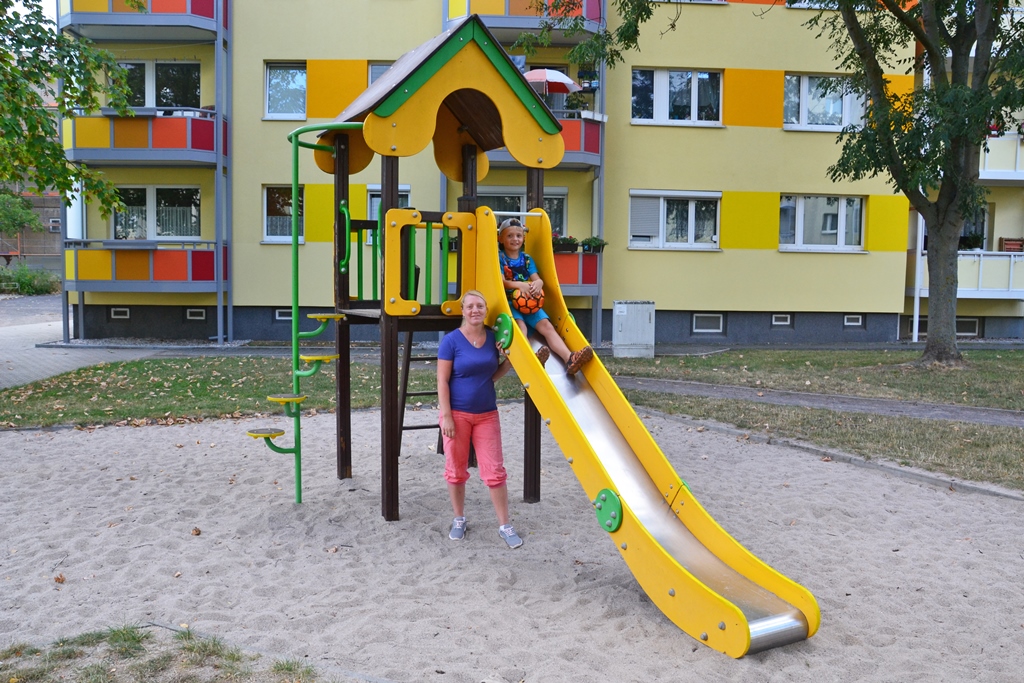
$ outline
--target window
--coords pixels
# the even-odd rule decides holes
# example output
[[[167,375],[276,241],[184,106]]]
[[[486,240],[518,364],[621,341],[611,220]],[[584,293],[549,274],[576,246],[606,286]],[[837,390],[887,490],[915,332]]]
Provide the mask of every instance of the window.
[[[779,244],[781,249],[832,250],[861,250],[863,246],[863,198],[856,197],[783,195],[781,199]]]
[[[200,308],[185,308],[185,319],[188,321],[206,321],[206,309]]]
[[[266,73],[266,90],[265,117],[269,119],[298,120],[306,119],[306,68],[305,63],[268,63]]]
[[[377,220],[381,205],[381,191],[379,185],[368,185],[367,214],[367,220]],[[408,185],[399,185],[398,208],[406,208],[410,206],[410,195],[411,187]],[[366,236],[366,244],[370,245],[374,244],[372,232],[368,232]]]
[[[526,205],[526,194],[524,188],[499,187],[491,187],[478,188],[478,199],[479,205],[488,207],[497,212],[523,212]],[[566,212],[567,188],[545,187],[546,194],[543,199],[543,207],[549,218],[553,232],[563,236],[568,234]]]
[[[634,248],[716,249],[718,245],[718,225],[720,193],[704,192],[682,193],[663,193],[656,191],[632,190],[630,198],[630,229],[629,247]]]
[[[771,321],[771,325],[774,327],[792,327],[792,314],[772,314]]]
[[[696,334],[711,334],[724,332],[724,314],[699,314],[695,313],[692,317],[692,332]]]
[[[113,214],[113,239],[170,239],[199,238],[201,233],[200,216],[200,189],[191,187],[118,187],[117,191],[126,210]]]
[[[264,240],[268,242],[291,242],[292,228],[292,186],[269,186],[264,188]],[[303,210],[304,196],[304,186],[299,186],[298,211],[299,242],[304,242],[304,214]]]
[[[109,310],[109,320],[130,320],[130,308],[124,307],[111,307]]]
[[[837,131],[848,125],[858,125],[862,121],[864,113],[864,102],[862,96],[851,94],[844,94],[836,89],[840,77],[786,74],[784,86],[784,128]]]
[[[127,71],[127,82],[129,89],[129,106],[134,107],[182,109],[200,109],[200,80],[201,68],[198,62],[170,62],[132,61],[119,64]]]
[[[722,72],[712,71],[653,69],[634,69],[632,73],[632,123],[654,123],[666,125],[716,125],[721,123]]]
[[[374,63],[369,65],[369,83],[372,84],[382,76],[391,67],[392,63]]]
[[[861,314],[844,314],[844,327],[864,327],[864,316]]]

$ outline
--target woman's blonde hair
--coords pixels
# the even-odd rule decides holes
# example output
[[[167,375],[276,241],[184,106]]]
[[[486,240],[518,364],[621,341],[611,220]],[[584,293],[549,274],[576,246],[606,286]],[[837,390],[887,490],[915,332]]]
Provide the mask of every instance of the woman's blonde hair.
[[[466,297],[471,296],[475,296],[481,299],[485,303],[485,308],[490,308],[486,298],[482,293],[475,289],[471,289],[464,292],[463,296],[460,300],[460,303],[464,308],[465,304]]]

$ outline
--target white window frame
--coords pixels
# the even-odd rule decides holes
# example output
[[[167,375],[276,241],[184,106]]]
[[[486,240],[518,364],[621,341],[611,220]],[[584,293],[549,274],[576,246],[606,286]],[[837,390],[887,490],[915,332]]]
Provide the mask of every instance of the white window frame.
[[[771,316],[771,327],[792,327],[792,314],[787,313],[783,314],[776,313]]]
[[[844,327],[864,327],[864,314],[844,314],[844,318],[843,321]]]
[[[544,199],[563,199],[563,215],[557,220],[552,220],[553,230],[562,236],[569,234],[568,227],[569,218],[568,195],[568,186],[544,186]],[[520,209],[525,211],[526,203],[526,190],[524,186],[477,186],[477,196],[499,196],[518,197],[520,202]],[[560,231],[554,226],[559,224],[563,227]],[[480,204],[484,204],[483,199]]]
[[[130,320],[130,307],[111,307],[109,310],[109,320]]]
[[[373,84],[378,79],[384,75],[388,69],[392,66],[393,62],[371,62],[368,66],[368,84]]]
[[[850,93],[844,94],[841,98],[842,112],[840,124],[816,124],[808,123],[810,96],[809,90],[810,78],[827,78],[834,79],[843,77],[826,74],[808,74],[786,73],[784,81],[784,92],[789,78],[799,78],[800,89],[797,122],[786,122],[784,111],[783,130],[837,132],[850,125],[858,125],[863,122],[864,102],[863,97]]]
[[[724,314],[718,313],[693,313],[691,316],[691,334],[720,334],[724,333]],[[717,319],[718,325],[716,329],[697,329],[697,323],[698,318],[707,319]]]
[[[654,91],[653,104],[653,119],[633,118],[631,105],[631,124],[636,125],[680,126],[689,127],[723,127],[722,116],[724,81],[724,70],[683,67],[673,68],[648,68],[634,67],[631,72],[631,88],[632,86],[632,72],[637,70],[654,72],[653,87]],[[670,72],[680,72],[691,71],[691,118],[686,120],[669,119]],[[698,92],[697,83],[699,73],[714,73],[719,75],[718,106],[719,119],[714,121],[698,120]]]
[[[308,108],[308,67],[306,61],[266,61],[264,68],[264,120],[306,120]],[[303,109],[302,113],[273,113],[269,111],[270,99],[270,73],[273,67],[286,68],[301,68],[306,76]]]
[[[292,308],[275,308],[274,311],[274,320],[282,322],[290,322],[292,319]]]
[[[268,190],[272,188],[277,189],[284,188],[290,192],[292,186],[288,185],[264,185],[261,193],[262,203],[262,231],[263,235],[262,239],[263,243],[276,244],[291,244],[292,239],[289,229],[289,235],[272,235],[268,234],[268,215],[267,210],[268,194]],[[300,185],[299,190],[302,203],[302,211],[299,217],[299,235],[298,244],[304,244],[304,222],[305,206],[304,185]]]
[[[156,60],[134,59],[124,59],[117,62],[121,66],[128,64],[143,64],[145,69],[145,103],[138,108],[153,109],[157,107],[156,100],[156,65],[161,64],[198,64],[202,75],[202,63],[195,60]],[[168,112],[178,116],[198,116],[199,112],[188,110]],[[202,86],[200,85],[199,97],[200,101],[199,107],[202,107]]]
[[[146,235],[145,240],[149,241],[172,242],[178,241],[183,242],[190,242],[201,241],[202,229],[202,207],[203,197],[202,188],[197,185],[132,185],[127,184],[115,186],[119,189],[146,189]],[[163,189],[193,189],[199,191],[199,234],[192,236],[162,236],[157,234],[157,206],[156,197],[157,191]],[[117,240],[116,233],[116,213],[112,213],[109,220],[111,240]]]
[[[380,184],[367,184],[367,220],[377,220],[374,209],[375,202],[379,208],[382,195],[382,188]],[[399,191],[399,208],[405,208],[411,206],[411,185],[405,184],[400,184],[398,189]],[[368,231],[366,235],[365,245],[374,245],[373,232]]]
[[[206,309],[202,308],[185,308],[185,319],[188,321],[205,321],[207,318],[206,313]]]
[[[865,251],[864,246],[866,239],[866,198],[855,195],[803,195],[783,193],[780,196],[780,208],[784,197],[791,196],[795,198],[795,235],[793,244],[781,243],[781,231],[782,227],[780,214],[779,239],[779,251],[834,252],[861,253]],[[837,239],[837,245],[804,244],[804,208],[805,200],[809,197],[835,197],[838,201],[836,233]],[[846,245],[845,222],[847,199],[860,199],[862,207],[860,231],[861,245]],[[822,234],[834,234],[830,231],[822,231]]]
[[[630,220],[628,249],[636,250],[719,251],[722,192],[651,190],[631,189],[630,194]],[[634,237],[632,228],[633,216],[633,198],[644,198],[659,199],[659,235],[647,241]],[[691,200],[689,209],[688,236],[687,242],[670,242],[666,240],[666,200]],[[694,201],[715,201],[716,205],[715,228],[712,243],[694,243],[695,219],[694,221],[695,207]]]

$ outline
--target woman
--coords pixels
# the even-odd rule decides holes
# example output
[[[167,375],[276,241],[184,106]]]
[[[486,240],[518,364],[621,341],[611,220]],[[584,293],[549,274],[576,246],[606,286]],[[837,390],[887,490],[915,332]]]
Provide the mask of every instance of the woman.
[[[440,424],[446,461],[445,474],[454,515],[449,535],[450,540],[464,540],[466,531],[466,519],[464,514],[465,484],[469,478],[468,463],[470,444],[475,448],[481,478],[488,487],[499,523],[499,535],[510,548],[518,548],[523,542],[509,522],[508,498],[494,383],[508,372],[509,365],[495,340],[493,332],[483,324],[487,314],[487,302],[480,292],[471,289],[462,296],[463,319],[460,328],[443,337],[438,351],[437,382]]]

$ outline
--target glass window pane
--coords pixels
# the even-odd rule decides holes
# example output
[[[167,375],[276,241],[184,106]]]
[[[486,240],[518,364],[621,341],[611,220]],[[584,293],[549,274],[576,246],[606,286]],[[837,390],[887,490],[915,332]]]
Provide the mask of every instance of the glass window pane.
[[[784,124],[800,124],[800,90],[801,80],[800,76],[792,75],[786,75],[784,87]]]
[[[689,200],[666,199],[665,239],[666,243],[689,243]]]
[[[200,237],[200,190],[196,188],[156,188],[156,225],[157,237]]]
[[[846,205],[845,218],[845,227],[844,236],[846,246],[862,246],[862,215],[863,199],[859,198],[847,198],[845,201]]]
[[[692,120],[692,115],[691,99],[692,95],[692,71],[669,71],[669,120]]]
[[[304,65],[276,65],[272,64],[267,66],[267,115],[305,115],[306,80],[306,71]]]
[[[146,211],[147,197],[145,188],[118,188],[118,193],[121,201],[126,207],[124,212],[116,212],[114,219],[114,239],[147,239],[147,222]]]
[[[292,225],[292,192],[291,187],[267,187],[266,192],[266,237],[290,237]],[[300,187],[298,200],[299,236],[303,236],[304,232],[303,209],[303,188]]]
[[[495,211],[502,212],[518,212],[522,211],[522,202],[523,200],[521,195],[490,195],[478,194],[478,204],[481,206],[486,206]]]
[[[714,243],[715,231],[717,220],[717,201],[695,201],[694,236],[694,243],[709,244]]]
[[[654,119],[654,71],[635,69],[632,73],[632,118],[650,120]]]
[[[781,197],[780,210],[780,218],[779,241],[780,245],[788,244],[793,246],[796,242],[796,196],[785,195]]]
[[[146,67],[145,63],[122,63],[120,64],[126,71],[126,79],[129,90],[128,101],[128,105],[132,107],[144,107],[146,104]]]
[[[803,225],[803,245],[828,245],[833,246],[838,244],[838,219],[839,197],[825,197],[809,196],[804,198]]]
[[[555,197],[543,197],[544,209],[548,214],[553,232],[562,235],[566,235],[565,212],[565,204],[566,198],[563,196]]]
[[[701,121],[720,121],[720,100],[721,74],[717,72],[697,72],[697,90],[698,94],[697,111],[697,118]]]
[[[200,65],[196,63],[158,63],[155,68],[156,86],[156,107],[183,107],[200,108]]]
[[[831,81],[833,77],[817,77],[809,76],[808,84],[807,124],[812,125],[824,125],[837,126],[842,124],[842,95],[836,92],[824,92],[823,88]]]

